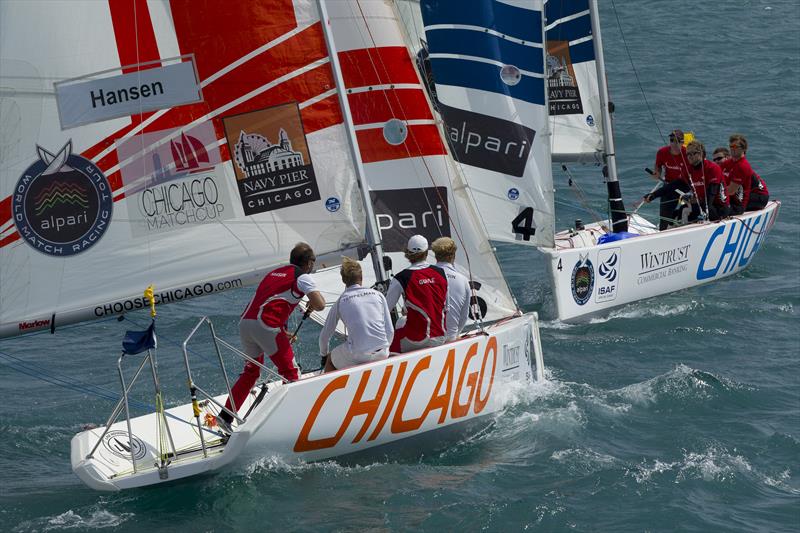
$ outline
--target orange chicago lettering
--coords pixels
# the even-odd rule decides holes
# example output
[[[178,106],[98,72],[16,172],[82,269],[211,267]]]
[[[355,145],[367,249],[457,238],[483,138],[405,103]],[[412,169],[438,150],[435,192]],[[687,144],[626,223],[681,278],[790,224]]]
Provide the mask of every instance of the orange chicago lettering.
[[[469,390],[469,394],[466,403],[462,404],[460,402],[461,391],[464,383],[464,378],[470,361],[477,353],[479,344],[476,342],[470,346],[465,357],[456,387],[451,410],[451,418],[460,418],[467,415],[474,395],[476,382],[478,378],[478,371],[470,373],[466,383]]]
[[[338,434],[341,435],[354,417],[359,415],[366,414],[367,416],[359,432],[352,442],[355,443],[361,440],[375,416],[392,372],[393,367],[390,364],[385,370],[375,398],[371,400],[361,401],[362,394],[365,388],[371,371],[366,371],[360,383],[354,399],[346,415]]]
[[[313,440],[309,439],[310,432],[322,407],[328,398],[333,392],[346,386],[349,378],[349,375],[342,375],[332,380],[322,391],[313,406],[302,428],[294,447],[294,452],[302,452],[316,450],[330,447],[335,445],[341,437],[341,435],[327,438]]]
[[[437,409],[442,410],[438,422],[440,425],[445,421],[450,403],[454,370],[455,349],[450,349],[446,358],[445,363],[438,381],[424,412],[421,419],[425,420],[430,412]],[[446,379],[446,389],[444,393],[440,395],[438,393]]]
[[[367,441],[375,440],[386,423],[394,405],[400,388],[401,387],[406,367],[407,367],[407,361],[403,361],[399,366],[398,373],[384,411],[376,427],[373,431]]]
[[[497,342],[495,337],[490,337],[486,347],[478,381],[473,410],[475,414],[479,414],[485,407],[488,402],[492,389],[497,359]],[[485,371],[488,358],[490,351],[492,354],[492,369],[489,377],[489,381],[485,397],[481,399],[481,390],[484,380]]]
[[[418,361],[411,373],[403,391],[401,398],[391,424],[391,433],[399,433],[411,431],[418,429],[424,420],[425,414],[415,419],[403,420],[403,414],[409,395],[419,373],[428,368],[432,357],[429,354]]]

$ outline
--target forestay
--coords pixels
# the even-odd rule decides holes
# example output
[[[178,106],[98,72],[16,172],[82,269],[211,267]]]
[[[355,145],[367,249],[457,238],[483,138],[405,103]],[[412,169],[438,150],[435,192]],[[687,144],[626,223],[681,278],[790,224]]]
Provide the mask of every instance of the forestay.
[[[268,6],[242,2],[191,4],[132,0],[108,2],[0,2],[0,337],[111,315],[145,306],[140,291],[150,283],[157,284],[156,301],[161,304],[257,282],[265,270],[287,259],[289,250],[299,241],[309,242],[318,254],[342,250],[363,242],[364,218],[324,37],[313,2],[271,1]],[[397,171],[410,176],[423,165],[419,157]]]
[[[538,246],[553,246],[553,196],[545,85],[544,27],[541,1],[489,1],[467,7],[461,3],[432,0],[422,0],[420,6],[425,35],[418,34],[413,44],[422,64],[432,70],[438,109],[443,119],[450,148],[466,178],[491,239]]]
[[[377,219],[384,251],[393,259],[394,273],[409,265],[402,254],[409,236],[423,234],[430,242],[441,236],[451,236],[458,245],[457,267],[473,280],[475,292],[486,319],[495,320],[513,314],[517,309],[472,202],[446,148],[421,80],[407,49],[401,26],[391,5],[383,2],[329,2],[328,6],[333,43],[337,51],[348,104],[352,114],[359,157],[362,161],[371,200]],[[342,289],[337,271],[321,277]],[[374,279],[370,262],[364,260],[365,282]]]
[[[599,161],[603,148],[603,134],[601,105],[598,86],[598,80],[589,4],[589,0],[545,0],[547,55],[546,61],[552,156],[553,161]]]

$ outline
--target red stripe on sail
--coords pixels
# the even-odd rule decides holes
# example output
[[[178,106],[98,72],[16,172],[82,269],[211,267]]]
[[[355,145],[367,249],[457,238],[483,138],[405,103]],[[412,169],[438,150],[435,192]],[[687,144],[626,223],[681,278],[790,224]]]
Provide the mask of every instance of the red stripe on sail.
[[[395,146],[388,143],[384,138],[382,128],[377,128],[362,130],[356,132],[362,160],[364,163],[431,155],[441,155],[446,153],[436,125],[410,125],[408,129],[408,137],[403,144]]]
[[[19,233],[15,231],[15,232],[11,234],[4,238],[0,239],[0,248],[4,247],[20,239],[20,235]]]
[[[356,125],[384,122],[392,118],[398,118],[402,120],[433,119],[424,92],[420,89],[389,89],[355,93],[347,95],[349,101],[354,123]]]
[[[405,47],[381,47],[379,48],[361,49],[339,52],[339,60],[345,87],[350,88],[403,83],[421,83],[412,64],[407,51]]]
[[[301,110],[301,116],[305,132],[307,134],[342,123],[343,119],[339,103],[338,94],[334,94]]]
[[[206,78],[259,47],[275,39],[297,27],[292,0],[260,0],[256,2],[221,0],[170,0],[171,11],[178,42],[182,53],[195,53],[198,72],[201,80]],[[252,67],[251,61],[245,64],[245,71]],[[259,72],[248,72],[256,77]]]
[[[109,9],[121,66],[137,64],[161,59],[159,55],[158,48],[148,7],[146,0],[109,0]],[[123,73],[128,73],[160,66],[159,62],[141,69],[135,67],[123,69]]]

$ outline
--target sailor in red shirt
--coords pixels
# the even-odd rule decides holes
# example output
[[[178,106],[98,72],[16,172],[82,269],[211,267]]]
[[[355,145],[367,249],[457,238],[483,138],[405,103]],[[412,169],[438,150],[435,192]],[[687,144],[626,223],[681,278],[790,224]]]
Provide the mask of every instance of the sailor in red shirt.
[[[728,215],[728,197],[725,191],[723,174],[721,169],[717,164],[705,159],[706,153],[704,145],[698,141],[691,141],[686,148],[689,165],[688,169],[696,199],[692,202],[692,213],[689,220],[696,220],[701,212],[705,212],[709,219],[716,221]]]
[[[288,318],[303,297],[308,295],[308,306],[315,311],[325,310],[325,301],[310,274],[313,270],[316,258],[311,247],[305,243],[298,243],[291,252],[289,265],[279,267],[266,274],[259,285],[255,294],[241,316],[239,327],[243,351],[247,356],[263,364],[264,354],[268,355],[282,376],[289,381],[296,381],[299,377],[289,337],[286,330]],[[234,412],[241,406],[260,375],[260,366],[248,361],[237,381],[231,389],[234,407],[229,397],[225,407]],[[233,416],[223,410],[217,418],[220,427],[230,434]]]
[[[652,175],[656,179],[664,178],[666,184],[672,184],[671,191],[676,187],[680,188],[676,182],[685,182],[688,186],[688,176],[686,152],[683,146],[684,136],[682,130],[676,129],[669,134],[669,145],[662,147],[657,151],[655,163],[655,170]],[[661,195],[659,214],[660,218],[659,229],[664,231],[672,221],[678,198],[675,193]]]
[[[745,156],[748,146],[746,138],[740,134],[730,135],[729,141],[731,157],[723,162],[723,170],[728,186],[727,191],[731,198],[731,212],[735,215],[743,212],[763,209],[768,202],[769,194],[765,181],[757,174],[753,170]]]
[[[394,309],[401,295],[405,298],[406,322],[396,330],[390,349],[394,353],[408,352],[421,348],[442,345],[446,339],[446,308],[448,285],[446,274],[441,268],[427,263],[428,243],[422,235],[414,235],[409,239],[405,253],[407,259],[412,263],[410,267],[395,275],[389,286],[386,297],[389,309]]]

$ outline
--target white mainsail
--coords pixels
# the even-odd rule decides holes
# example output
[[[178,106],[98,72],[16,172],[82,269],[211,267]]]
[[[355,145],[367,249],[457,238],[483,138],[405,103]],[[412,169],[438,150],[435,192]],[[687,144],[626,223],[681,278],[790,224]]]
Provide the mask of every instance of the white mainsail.
[[[157,303],[166,303],[257,282],[265,270],[287,260],[289,250],[299,241],[309,242],[318,254],[342,250],[364,242],[364,216],[321,25],[312,3],[289,3],[289,9],[261,11],[244,2],[184,6],[163,2],[28,2],[0,3],[0,337],[143,308],[142,289],[155,282]]]
[[[465,176],[491,239],[535,246],[553,247],[554,218],[552,176],[546,102],[543,4],[540,0],[490,1],[466,7],[460,3],[434,0],[423,0],[420,5],[424,31],[411,36],[421,64],[432,71],[438,110],[442,117],[451,150]]]
[[[552,159],[559,162],[576,161],[601,161],[603,149],[603,116],[598,85],[598,77],[592,28],[589,0],[545,0],[547,55],[546,59]]]
[[[391,6],[381,2],[330,2],[328,6],[333,43],[337,51],[361,160],[380,232],[384,252],[392,258],[394,273],[409,265],[402,252],[410,235],[423,234],[430,242],[441,236],[451,236],[460,247],[455,266],[472,279],[476,298],[487,321],[511,316],[517,308],[487,238],[484,228],[458,172],[448,154],[425,91],[406,46],[397,16]],[[365,282],[374,280],[370,261],[364,261]],[[337,271],[324,278],[341,287]]]

